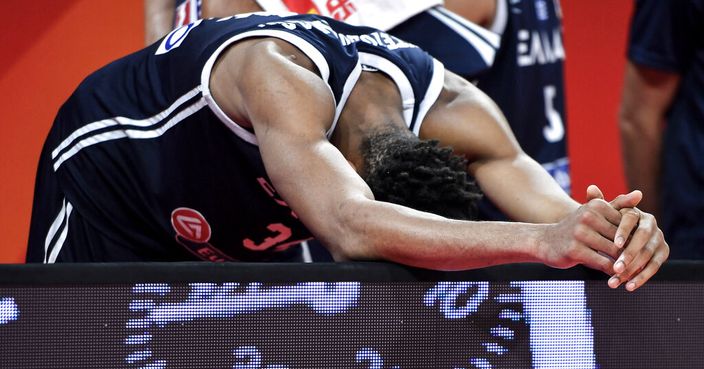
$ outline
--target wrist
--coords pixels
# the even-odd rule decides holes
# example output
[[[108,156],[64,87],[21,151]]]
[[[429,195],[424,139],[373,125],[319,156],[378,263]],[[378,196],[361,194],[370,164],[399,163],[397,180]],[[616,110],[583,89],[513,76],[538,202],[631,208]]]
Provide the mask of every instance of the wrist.
[[[549,259],[549,254],[551,250],[549,239],[550,237],[550,231],[554,226],[554,224],[533,224],[530,230],[528,237],[526,237],[526,242],[530,253],[528,256],[531,262],[536,262],[546,264]]]

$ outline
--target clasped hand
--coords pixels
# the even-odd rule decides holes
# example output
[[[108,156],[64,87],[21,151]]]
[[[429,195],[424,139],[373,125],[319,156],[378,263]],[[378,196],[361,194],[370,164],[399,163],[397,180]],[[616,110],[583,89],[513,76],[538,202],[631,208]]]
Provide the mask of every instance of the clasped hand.
[[[591,185],[587,190],[587,202],[560,222],[551,227],[545,258],[546,264],[559,268],[569,268],[579,263],[611,275],[608,284],[613,289],[625,283],[625,290],[634,291],[650,279],[667,259],[669,255],[669,247],[653,216],[635,208],[642,198],[640,190],[619,196],[609,202],[605,201],[602,193],[597,186]]]

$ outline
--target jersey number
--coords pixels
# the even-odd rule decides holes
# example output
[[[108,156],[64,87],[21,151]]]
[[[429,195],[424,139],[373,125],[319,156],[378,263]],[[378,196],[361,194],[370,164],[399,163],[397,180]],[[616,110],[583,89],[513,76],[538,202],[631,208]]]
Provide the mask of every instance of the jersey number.
[[[275,246],[281,244],[289,239],[292,235],[291,229],[288,227],[280,223],[274,223],[267,226],[267,229],[274,233],[271,237],[267,237],[260,243],[258,244],[253,241],[254,240],[248,239],[243,240],[243,245],[250,250],[259,251],[265,250]]]
[[[544,137],[547,141],[552,143],[561,141],[564,137],[565,131],[562,119],[558,111],[555,110],[553,102],[556,95],[556,88],[552,84],[544,87],[545,114],[548,122],[548,125],[543,128],[543,133]]]

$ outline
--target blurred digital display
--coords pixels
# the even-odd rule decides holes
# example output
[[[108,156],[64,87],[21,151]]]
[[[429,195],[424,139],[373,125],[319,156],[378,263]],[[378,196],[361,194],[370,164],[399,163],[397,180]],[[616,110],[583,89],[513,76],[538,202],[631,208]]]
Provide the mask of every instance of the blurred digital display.
[[[246,369],[340,368],[368,369],[477,368],[693,368],[704,364],[704,284],[654,283],[633,294],[608,289],[602,281],[527,281],[505,282],[470,281],[462,282],[307,282],[283,284],[261,283],[179,283],[104,284],[44,287],[0,287],[0,368],[223,368]]]

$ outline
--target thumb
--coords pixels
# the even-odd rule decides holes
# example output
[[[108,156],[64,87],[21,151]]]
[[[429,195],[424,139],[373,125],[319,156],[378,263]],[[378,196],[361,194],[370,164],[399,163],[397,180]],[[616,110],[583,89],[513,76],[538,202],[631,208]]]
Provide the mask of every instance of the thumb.
[[[592,184],[593,185],[588,185],[586,198],[587,202],[588,202],[594,199],[604,199],[604,196],[602,192],[598,187],[598,186]]]
[[[641,201],[643,196],[642,192],[638,190],[635,190],[627,194],[623,194],[618,196],[610,202],[613,207],[618,210],[625,208],[633,208],[637,206]]]

